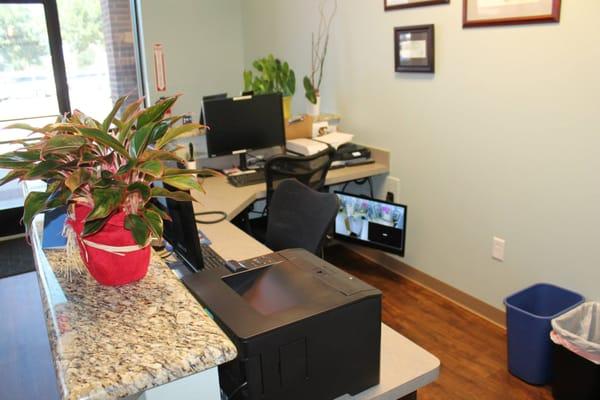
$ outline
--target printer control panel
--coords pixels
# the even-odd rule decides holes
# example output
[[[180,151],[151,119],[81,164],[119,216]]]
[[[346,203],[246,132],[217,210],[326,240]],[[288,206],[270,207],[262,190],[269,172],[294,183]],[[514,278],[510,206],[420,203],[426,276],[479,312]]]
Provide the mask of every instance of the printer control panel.
[[[316,278],[335,290],[347,296],[351,296],[360,292],[365,291],[373,290],[373,288],[360,280],[345,272],[333,266],[328,264],[321,259],[311,254],[312,257],[308,258],[306,253],[302,251],[301,255],[302,259],[302,263],[296,263],[297,267],[311,273]],[[291,261],[295,258],[296,249],[282,250],[278,253]]]

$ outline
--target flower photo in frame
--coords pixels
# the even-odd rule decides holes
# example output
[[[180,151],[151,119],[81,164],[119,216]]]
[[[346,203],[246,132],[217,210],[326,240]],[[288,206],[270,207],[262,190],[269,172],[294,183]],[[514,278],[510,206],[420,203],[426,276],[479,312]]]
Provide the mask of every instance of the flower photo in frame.
[[[434,5],[441,4],[448,4],[451,0],[384,0],[384,10],[387,11],[406,8],[415,7]]]
[[[471,27],[501,25],[527,24],[534,23],[559,22],[560,18],[560,14],[561,0],[463,0],[463,27]]]
[[[434,72],[434,25],[425,25],[402,27],[398,27],[394,28],[394,46],[395,68],[395,72]]]

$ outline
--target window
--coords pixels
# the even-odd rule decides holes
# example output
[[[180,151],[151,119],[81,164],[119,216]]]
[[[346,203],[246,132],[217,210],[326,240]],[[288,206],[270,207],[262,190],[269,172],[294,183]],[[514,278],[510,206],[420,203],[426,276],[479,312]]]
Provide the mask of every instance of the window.
[[[131,0],[0,0],[0,128],[16,122],[26,122],[36,126],[54,121],[57,116],[76,108],[95,118],[102,118],[111,110],[113,101],[124,95],[130,95],[132,101],[143,95],[140,75],[137,39],[133,24]],[[30,132],[10,130],[0,130],[0,154],[11,150],[5,141],[24,137]],[[0,177],[5,174],[0,171]]]

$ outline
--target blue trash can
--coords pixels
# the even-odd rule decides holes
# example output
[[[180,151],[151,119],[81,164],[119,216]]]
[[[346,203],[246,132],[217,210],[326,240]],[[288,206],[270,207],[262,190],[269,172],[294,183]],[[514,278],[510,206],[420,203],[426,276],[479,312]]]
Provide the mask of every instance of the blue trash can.
[[[552,344],[549,337],[552,319],[582,303],[584,299],[580,294],[549,284],[539,283],[520,291],[510,296],[505,299],[508,347],[508,368],[510,373],[531,384],[542,385],[550,382],[552,370]]]

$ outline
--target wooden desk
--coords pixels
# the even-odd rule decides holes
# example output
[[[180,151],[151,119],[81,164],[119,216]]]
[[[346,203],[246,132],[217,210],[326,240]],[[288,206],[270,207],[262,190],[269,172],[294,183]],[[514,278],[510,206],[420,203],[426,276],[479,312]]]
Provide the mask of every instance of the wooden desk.
[[[434,381],[439,376],[440,362],[437,358],[386,325],[382,323],[381,366],[380,383],[354,396],[344,395],[335,400],[377,400],[416,399],[416,390]],[[237,188],[228,184],[225,178],[207,178],[204,183],[205,193],[196,193],[197,198],[203,203],[195,205],[196,211],[209,210],[221,210],[227,212],[229,220],[233,218],[256,200],[265,196],[265,184],[260,184]],[[272,251],[242,231],[228,221],[224,221],[216,224],[198,225],[199,229],[203,231],[212,242],[211,247],[224,258],[240,260],[270,253]],[[380,157],[375,164],[344,168],[330,171],[325,182],[329,185],[389,172],[389,155],[383,151],[377,150]]]
[[[206,193],[195,192],[194,195],[202,203],[194,205],[197,212],[204,210],[217,210],[225,212],[228,216],[228,220],[232,219],[240,213],[255,201],[266,197],[266,184],[263,183],[241,187],[235,187],[229,184],[225,177],[212,177],[204,179],[203,186]],[[325,183],[327,185],[333,185],[345,182],[388,173],[389,171],[389,152],[381,149],[371,148],[372,157],[375,161],[375,163],[335,169],[328,172]]]

